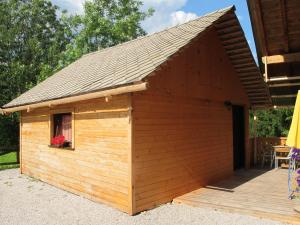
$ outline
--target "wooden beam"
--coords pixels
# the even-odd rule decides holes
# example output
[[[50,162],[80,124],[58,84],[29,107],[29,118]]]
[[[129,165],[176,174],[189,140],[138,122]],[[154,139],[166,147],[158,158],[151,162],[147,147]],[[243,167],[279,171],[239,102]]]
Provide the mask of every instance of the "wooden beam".
[[[249,89],[256,88],[265,88],[265,86],[261,83],[258,83],[254,84],[248,84],[246,85],[245,83],[245,88]]]
[[[136,181],[135,162],[135,155],[134,134],[134,125],[133,106],[134,108],[133,101],[133,96],[131,93],[129,96],[129,100],[130,108],[128,118],[129,116],[128,136],[128,141],[129,145],[128,149],[128,159],[129,179],[128,186],[129,192],[128,196],[129,206],[129,214],[133,216],[136,212],[136,193],[135,189],[136,185]]]
[[[256,73],[244,73],[242,74],[238,73],[239,79],[242,81],[254,82],[258,81],[256,82],[261,82],[261,78],[258,77],[258,73],[254,74]]]
[[[262,57],[262,60],[265,65],[266,61],[267,59],[267,64],[285,63],[292,62],[300,62],[300,52],[296,52],[298,53],[293,53],[278,55],[267,56],[266,58],[264,57]]]
[[[249,49],[246,47],[244,48],[239,48],[230,50],[226,50],[227,53],[230,54],[235,54],[233,55],[247,53],[249,54],[249,51],[248,53]]]
[[[247,90],[245,90],[248,94],[261,95],[266,96],[266,88],[259,88],[248,90],[245,88]]]
[[[255,97],[251,97],[252,100],[259,99],[263,99],[267,100],[267,97],[265,96],[259,96]]]
[[[235,32],[228,33],[226,34],[218,33],[219,36],[223,39],[227,39],[232,38],[239,37],[244,35],[242,31],[237,31]]]
[[[249,52],[242,52],[244,53],[232,54],[228,54],[229,58],[232,60],[234,60],[248,57],[252,57],[251,53]]]
[[[256,76],[260,73],[258,72],[254,72],[256,71],[252,72],[240,72],[238,73],[239,77],[247,78],[250,77],[248,78],[252,77],[258,79],[258,76]]]
[[[289,45],[288,28],[287,20],[286,9],[286,0],[280,0],[281,16],[283,29],[284,31],[284,49],[287,54],[289,51]]]
[[[19,115],[19,161],[20,169],[20,173],[23,174],[23,164],[22,149],[22,135],[23,137],[22,132],[23,123],[22,121],[23,117],[22,116],[22,112],[20,112]]]
[[[234,17],[229,19],[228,19],[224,21],[222,21],[216,24],[215,26],[218,28],[222,28],[227,27],[232,25],[236,25],[237,23],[236,17],[235,19]]]
[[[268,60],[266,55],[264,58],[265,60],[265,64],[264,62],[265,66],[264,68],[265,72],[264,74],[265,82],[267,82],[268,78]]]
[[[285,81],[300,80],[300,76],[291,76],[293,77],[289,76],[279,76],[277,77],[273,77],[268,79],[268,83],[269,82]]]
[[[290,95],[271,95],[271,98],[294,98],[298,96],[296,94],[292,94]]]
[[[259,81],[241,81],[243,85],[246,85],[244,86],[248,87],[248,85],[255,85],[253,84],[257,85],[261,85],[261,82]]]
[[[254,122],[253,125],[254,135],[254,165],[257,165],[257,134],[256,136],[257,130],[257,119],[256,110],[254,110],[253,112],[254,116],[253,114],[254,118],[253,117]]]
[[[262,52],[262,54],[263,56],[268,55],[268,49],[267,45],[265,29],[263,19],[261,7],[261,1],[259,0],[248,0],[248,3],[250,10],[249,9],[250,12],[254,28],[254,35],[257,40],[259,46]]]
[[[241,42],[245,39],[241,36],[236,36],[238,37],[227,39],[221,39],[223,44],[227,44]]]
[[[247,94],[251,97],[249,98],[256,97],[264,97],[268,98],[268,96],[264,93],[249,93]]]
[[[245,63],[239,63],[235,65],[236,64],[233,64],[235,68],[242,68],[246,66],[247,67],[251,66],[249,67],[254,66],[254,63],[252,62],[247,62]]]
[[[43,102],[38,103],[34,103],[26,105],[8,108],[1,109],[5,112],[14,112],[21,111],[29,109],[29,111],[31,111],[36,108],[44,107],[48,107],[50,103],[50,105],[58,105],[70,103],[75,102],[92,99],[122,94],[134,92],[147,90],[147,82],[143,82],[145,83],[129,85],[120,87],[119,87],[112,89],[95,92],[80,95],[67,97],[59,99],[51,100]]]
[[[242,63],[249,62],[253,62],[253,59],[250,57],[247,58],[237,59],[234,60],[234,63]]]
[[[253,65],[254,66],[249,67],[248,65],[248,67],[240,68],[236,68],[235,70],[240,73],[253,73],[254,71],[254,73],[259,69]]]
[[[234,32],[240,31],[240,29],[241,29],[239,24],[232,26],[227,27],[229,26],[221,27],[223,28],[217,27],[218,31],[218,33],[222,35],[222,34],[226,34]]]
[[[253,100],[251,99],[249,100],[253,103],[251,104],[261,104],[266,103],[269,101],[267,99],[263,100]]]
[[[239,79],[244,82],[260,82],[260,78],[259,80],[255,75],[253,76],[239,76]]]
[[[246,48],[247,46],[248,45],[244,42],[234,42],[236,43],[232,43],[224,44],[223,42],[223,45],[226,50],[229,49],[233,49]]]
[[[284,87],[285,87],[300,86],[300,85],[299,81],[298,83],[290,83],[276,84],[271,84],[267,85],[271,88]]]
[[[242,83],[246,85],[249,84],[259,84],[262,82],[260,80],[256,79],[240,79]]]

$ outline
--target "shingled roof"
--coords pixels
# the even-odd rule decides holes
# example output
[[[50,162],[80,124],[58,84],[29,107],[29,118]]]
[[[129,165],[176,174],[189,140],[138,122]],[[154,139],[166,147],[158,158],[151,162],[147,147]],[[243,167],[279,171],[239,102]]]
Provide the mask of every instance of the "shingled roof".
[[[34,103],[44,102],[56,99],[60,99],[72,96],[76,96],[134,84],[145,79],[149,75],[181,49],[187,45],[202,32],[209,28],[228,14],[234,14],[234,7],[229,7],[206,15],[192,21],[167,29],[163,31],[142,37],[125,43],[84,55],[79,59],[65,68],[58,72],[12,101],[2,107],[4,109],[33,104]],[[267,91],[265,88],[264,95],[267,102]],[[257,78],[259,79],[260,73],[258,72]],[[252,59],[254,65],[256,66],[254,60]],[[249,46],[248,51],[250,52]]]

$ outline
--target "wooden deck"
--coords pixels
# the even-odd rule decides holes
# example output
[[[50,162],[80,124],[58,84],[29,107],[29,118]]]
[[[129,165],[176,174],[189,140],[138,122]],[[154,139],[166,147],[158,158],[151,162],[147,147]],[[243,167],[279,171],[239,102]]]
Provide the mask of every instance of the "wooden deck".
[[[288,199],[287,182],[287,170],[283,169],[276,169],[269,171],[254,169],[245,171],[243,170],[237,172],[230,178],[214,185],[199,189],[174,199],[174,203],[181,203],[191,205],[197,207],[204,207],[231,212],[243,213],[254,216],[287,222],[294,224],[300,224],[300,215],[296,213],[293,209],[296,204],[300,205],[300,201]]]

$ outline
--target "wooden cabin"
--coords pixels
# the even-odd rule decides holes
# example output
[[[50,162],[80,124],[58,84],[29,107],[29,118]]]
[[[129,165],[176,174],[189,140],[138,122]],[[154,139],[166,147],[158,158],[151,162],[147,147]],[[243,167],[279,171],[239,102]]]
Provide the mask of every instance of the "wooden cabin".
[[[234,6],[209,14],[184,24],[113,47],[86,55],[6,105],[2,107],[5,113],[19,111],[21,116],[20,129],[21,172],[68,191],[114,207],[131,215],[171,201],[176,197],[210,183],[230,176],[235,169],[248,168],[250,161],[248,122],[248,108],[270,103],[269,95],[261,74],[256,66],[240,25],[234,11]]]

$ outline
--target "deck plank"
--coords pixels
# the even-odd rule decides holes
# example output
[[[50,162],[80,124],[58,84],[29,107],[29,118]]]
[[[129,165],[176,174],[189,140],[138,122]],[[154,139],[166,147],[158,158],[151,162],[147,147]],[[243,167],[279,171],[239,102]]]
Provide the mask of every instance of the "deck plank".
[[[300,201],[288,199],[287,180],[287,170],[283,169],[275,169],[270,171],[255,169],[238,171],[229,179],[220,181],[216,184],[207,186],[196,190],[181,196],[174,199],[174,203],[180,203],[190,205],[196,207],[204,207],[233,212],[237,212],[270,219],[277,220],[294,224],[300,224],[300,215],[296,213],[293,209]]]

